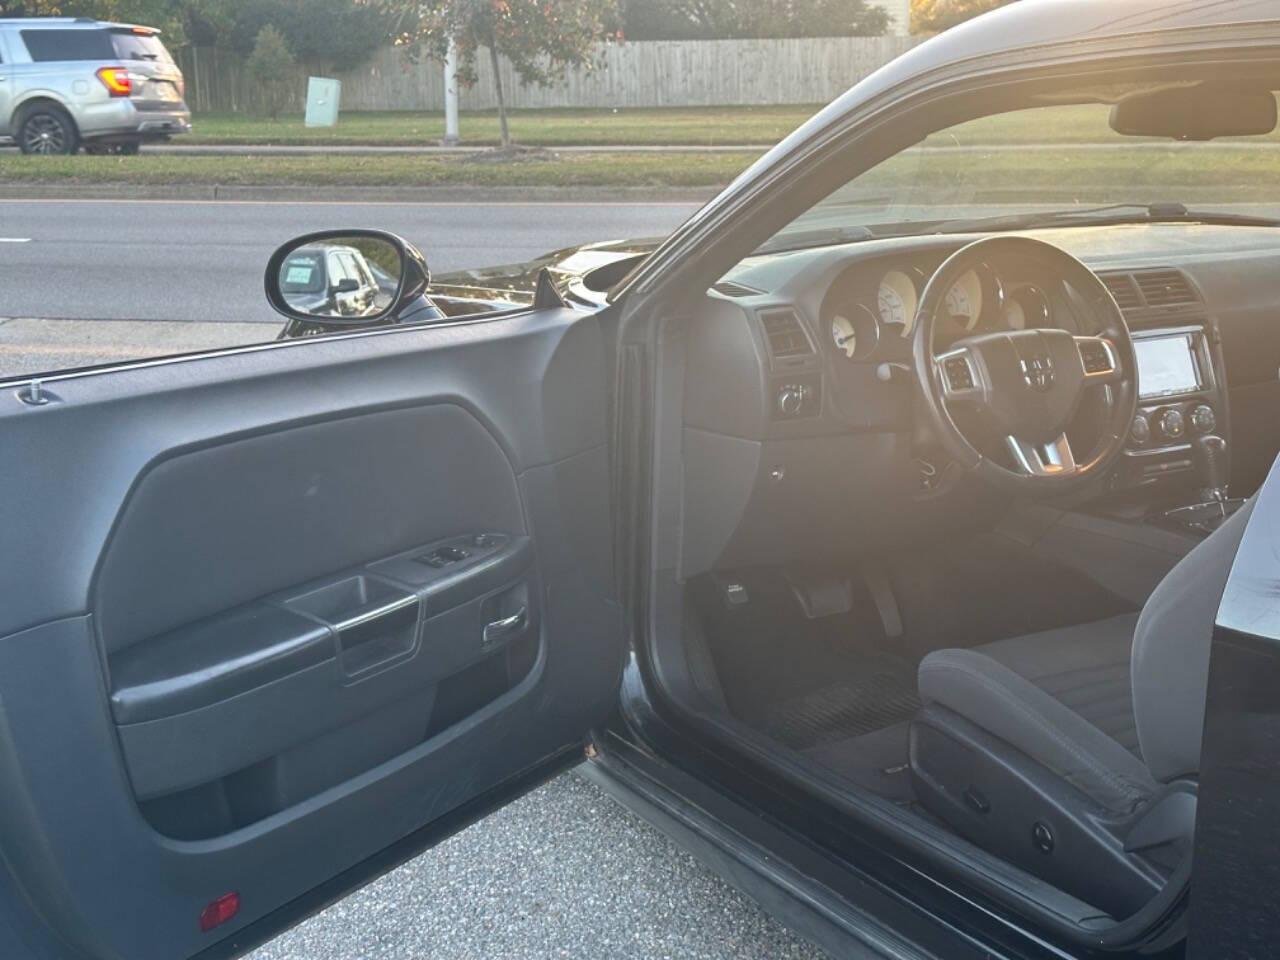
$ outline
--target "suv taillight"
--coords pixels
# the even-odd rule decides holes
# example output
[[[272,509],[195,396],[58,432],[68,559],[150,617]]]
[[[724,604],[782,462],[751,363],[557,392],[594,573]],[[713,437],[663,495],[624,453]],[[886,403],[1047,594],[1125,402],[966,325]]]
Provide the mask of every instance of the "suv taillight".
[[[132,90],[132,81],[126,68],[122,67],[103,67],[96,71],[97,76],[107,89],[111,97],[128,97]]]

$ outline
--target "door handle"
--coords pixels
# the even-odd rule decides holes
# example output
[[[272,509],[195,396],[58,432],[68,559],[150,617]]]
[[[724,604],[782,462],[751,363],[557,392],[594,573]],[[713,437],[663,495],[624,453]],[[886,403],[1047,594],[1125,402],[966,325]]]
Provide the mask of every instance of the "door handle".
[[[515,614],[489,623],[484,627],[482,644],[486,648],[506,641],[524,632],[528,625],[529,619],[527,606],[522,606]]]

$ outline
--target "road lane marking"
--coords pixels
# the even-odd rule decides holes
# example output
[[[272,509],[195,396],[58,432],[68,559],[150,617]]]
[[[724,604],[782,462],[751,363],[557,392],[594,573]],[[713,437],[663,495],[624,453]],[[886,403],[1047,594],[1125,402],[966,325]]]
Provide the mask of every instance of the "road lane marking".
[[[31,238],[16,238],[0,237],[0,243],[26,243],[31,241]]]

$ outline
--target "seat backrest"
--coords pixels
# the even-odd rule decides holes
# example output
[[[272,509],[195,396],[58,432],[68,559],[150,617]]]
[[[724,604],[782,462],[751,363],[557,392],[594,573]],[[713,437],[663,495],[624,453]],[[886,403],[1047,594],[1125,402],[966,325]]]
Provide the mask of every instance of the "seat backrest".
[[[1157,780],[1164,781],[1198,773],[1211,643],[1218,608],[1255,499],[1251,498],[1213,533],[1188,553],[1161,581],[1144,606],[1135,631],[1131,665],[1133,705],[1140,748],[1144,762]]]

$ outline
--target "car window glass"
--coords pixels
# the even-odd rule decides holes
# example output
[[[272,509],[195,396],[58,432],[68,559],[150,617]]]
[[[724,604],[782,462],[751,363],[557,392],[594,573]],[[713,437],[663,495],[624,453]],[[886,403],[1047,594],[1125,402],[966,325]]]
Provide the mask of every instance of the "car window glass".
[[[330,286],[335,286],[343,280],[350,278],[342,255],[335,253],[330,256],[329,261],[329,282]]]
[[[23,29],[20,34],[33,61],[40,62],[91,60],[111,60],[117,57],[108,32],[100,29]]]
[[[138,34],[131,32],[112,32],[112,43],[115,56],[121,60],[152,62],[171,64],[173,62],[167,50],[155,34]]]
[[[282,289],[286,293],[317,293],[324,289],[324,269],[321,255],[299,251],[290,256],[284,265]]]

